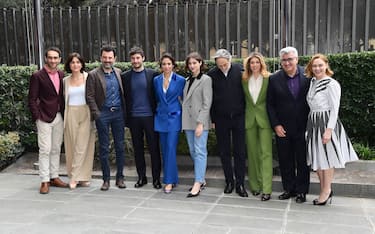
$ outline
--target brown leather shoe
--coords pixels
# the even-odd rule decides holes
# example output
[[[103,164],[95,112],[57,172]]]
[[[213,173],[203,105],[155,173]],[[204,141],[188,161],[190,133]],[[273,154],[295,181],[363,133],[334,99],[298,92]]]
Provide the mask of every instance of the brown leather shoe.
[[[116,186],[121,189],[127,188],[126,187],[126,186],[124,182],[124,179],[117,179],[116,182]]]
[[[42,182],[40,188],[40,194],[48,194],[49,192],[49,182]]]
[[[65,188],[69,187],[67,183],[63,182],[59,177],[55,178],[54,178],[50,180],[50,186]]]
[[[109,181],[103,181],[103,183],[100,189],[100,190],[105,191],[107,191],[109,189],[110,185]]]

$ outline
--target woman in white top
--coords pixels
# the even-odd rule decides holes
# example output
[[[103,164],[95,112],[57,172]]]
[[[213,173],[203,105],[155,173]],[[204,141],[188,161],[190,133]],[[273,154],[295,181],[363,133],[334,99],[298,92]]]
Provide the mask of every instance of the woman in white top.
[[[269,74],[263,57],[260,53],[254,52],[249,55],[249,57],[244,60],[244,70],[242,80],[242,84],[245,96],[245,100],[246,104],[245,109],[245,121],[246,141],[248,161],[248,178],[251,192],[255,196],[262,194],[260,198],[263,201],[267,201],[271,199],[273,170],[272,163],[272,132],[266,108],[266,100],[269,77]]]
[[[69,186],[73,190],[77,185],[84,186],[89,186],[92,173],[95,144],[95,125],[90,120],[90,111],[85,99],[85,86],[88,75],[84,70],[85,68],[85,64],[83,58],[77,53],[71,53],[68,57],[65,63],[65,71],[72,74],[64,78],[64,97],[65,101],[64,122],[64,141],[66,160],[66,166],[68,175],[70,179]]]
[[[320,183],[320,192],[319,197],[313,201],[313,205],[325,205],[328,200],[332,201],[333,192],[331,188],[334,172],[334,168],[344,168],[346,162],[358,160],[358,158],[345,131],[341,122],[338,118],[339,107],[340,105],[341,89],[339,83],[331,77],[333,73],[329,67],[327,57],[321,54],[315,54],[309,62],[306,68],[306,76],[312,79],[307,97],[307,101],[310,109],[307,126],[307,162],[318,175]]]

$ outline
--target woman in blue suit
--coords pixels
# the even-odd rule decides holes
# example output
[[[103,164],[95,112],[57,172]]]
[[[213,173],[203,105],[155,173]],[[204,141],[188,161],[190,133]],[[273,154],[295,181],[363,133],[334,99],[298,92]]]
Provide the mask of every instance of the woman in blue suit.
[[[173,72],[173,71],[176,66],[175,59],[168,53],[164,53],[159,62],[162,73],[154,78],[154,86],[157,105],[155,117],[155,131],[159,132],[163,161],[163,183],[165,184],[164,191],[166,193],[171,193],[174,185],[178,183],[178,172],[176,160],[176,151],[178,143],[179,133],[181,130],[181,118],[182,110],[181,106],[183,91],[185,84],[185,78]]]

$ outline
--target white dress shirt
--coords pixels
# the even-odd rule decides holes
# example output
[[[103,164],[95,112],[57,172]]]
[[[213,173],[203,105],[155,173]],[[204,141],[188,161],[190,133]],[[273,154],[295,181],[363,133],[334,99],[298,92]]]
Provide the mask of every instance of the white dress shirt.
[[[254,102],[255,105],[256,103],[262,86],[263,80],[263,78],[260,74],[257,79],[252,75],[249,80],[248,84],[249,92]]]

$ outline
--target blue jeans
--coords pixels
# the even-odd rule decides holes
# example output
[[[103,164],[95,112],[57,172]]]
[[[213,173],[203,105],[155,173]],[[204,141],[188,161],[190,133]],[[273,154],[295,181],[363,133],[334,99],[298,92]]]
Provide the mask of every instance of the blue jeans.
[[[191,157],[194,163],[195,182],[205,183],[205,177],[207,162],[207,148],[208,130],[204,130],[201,135],[200,137],[196,137],[195,134],[195,130],[185,130],[185,133],[188,144]]]
[[[122,107],[112,111],[104,106],[99,117],[96,121],[96,125],[98,134],[99,144],[99,156],[101,164],[103,175],[103,181],[110,181],[109,150],[109,146],[110,142],[109,133],[109,129],[111,126],[112,136],[113,136],[116,154],[116,163],[117,167],[116,180],[124,178],[123,172],[125,157],[124,151],[125,147],[124,142],[125,126],[124,121],[124,117]]]

